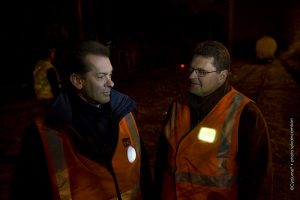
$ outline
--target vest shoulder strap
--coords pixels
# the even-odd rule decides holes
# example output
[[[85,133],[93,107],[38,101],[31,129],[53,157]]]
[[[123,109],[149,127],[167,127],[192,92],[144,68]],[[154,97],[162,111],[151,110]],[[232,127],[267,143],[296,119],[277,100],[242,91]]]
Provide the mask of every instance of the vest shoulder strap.
[[[66,162],[64,155],[64,152],[61,139],[59,136],[59,131],[53,128],[46,125],[43,119],[38,118],[34,120],[37,127],[39,131],[40,137],[42,141],[44,149],[47,162],[47,166],[49,173],[51,183],[51,187],[53,194],[53,199],[58,200],[68,199],[68,200],[72,199],[71,197],[70,184]]]

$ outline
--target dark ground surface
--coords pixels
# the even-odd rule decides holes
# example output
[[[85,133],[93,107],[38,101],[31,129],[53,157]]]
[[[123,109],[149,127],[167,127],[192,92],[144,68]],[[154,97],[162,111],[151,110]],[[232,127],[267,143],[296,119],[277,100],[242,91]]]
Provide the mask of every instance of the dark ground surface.
[[[232,74],[229,79],[236,88],[249,97],[256,101],[265,116],[270,132],[273,157],[274,183],[274,200],[296,200],[300,199],[300,170],[299,154],[300,140],[299,136],[300,124],[300,89],[299,85],[286,70],[277,59],[271,64],[255,64],[244,61],[234,61],[232,67]],[[156,67],[140,70],[115,81],[115,88],[131,96],[138,104],[137,109],[135,114],[139,129],[144,141],[149,154],[149,161],[152,168],[154,164],[156,149],[159,135],[164,114],[173,98],[187,87],[187,80],[188,69],[180,69],[179,65],[173,65],[167,66],[165,65],[161,67]],[[10,190],[11,177],[20,148],[20,138],[32,118],[42,114],[42,110],[37,105],[32,96],[24,98],[16,98],[5,104],[0,105],[0,200],[6,200]],[[293,184],[295,188],[291,190]]]

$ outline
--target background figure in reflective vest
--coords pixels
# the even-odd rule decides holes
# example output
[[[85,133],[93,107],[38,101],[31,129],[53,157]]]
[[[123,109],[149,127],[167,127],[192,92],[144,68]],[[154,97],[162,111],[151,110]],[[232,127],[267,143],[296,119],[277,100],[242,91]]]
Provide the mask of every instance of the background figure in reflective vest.
[[[59,74],[57,70],[54,66],[53,64],[56,56],[56,49],[53,47],[49,47],[47,48],[42,50],[41,53],[41,59],[35,64],[33,72],[33,78],[34,90],[36,98],[46,110],[50,107],[54,100],[59,94],[61,89]]]
[[[147,199],[152,199],[152,181],[144,146],[141,140],[133,114],[135,103],[130,97],[113,89],[114,84],[112,77],[113,68],[110,61],[107,47],[95,41],[85,41],[73,52],[70,61],[68,72],[70,83],[70,89],[60,94],[49,111],[45,119],[36,119],[31,128],[24,136],[22,142],[22,149],[19,161],[15,171],[13,184],[12,199],[40,199],[47,200],[68,199],[76,200]]]
[[[155,175],[156,189],[162,200],[186,199],[201,200],[253,200],[262,197],[266,199],[271,199],[272,180],[270,144],[267,126],[261,112],[253,101],[234,89],[228,82],[227,78],[230,68],[230,56],[225,46],[218,41],[206,41],[196,45],[190,68],[190,90],[185,94],[179,95],[172,103],[167,114],[159,148],[157,153]]]

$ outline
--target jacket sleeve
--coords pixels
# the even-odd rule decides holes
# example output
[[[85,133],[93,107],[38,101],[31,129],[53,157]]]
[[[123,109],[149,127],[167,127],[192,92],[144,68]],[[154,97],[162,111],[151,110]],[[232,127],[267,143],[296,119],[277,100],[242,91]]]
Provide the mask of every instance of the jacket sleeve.
[[[252,103],[247,104],[243,111],[242,110],[239,126],[238,151],[237,158],[239,170],[238,168],[238,183],[239,187],[238,194],[238,199],[241,200],[269,199],[271,199],[272,193],[272,168],[270,142],[268,130],[267,125],[261,112],[255,104],[251,102]]]
[[[48,172],[42,144],[39,135],[38,131],[34,123],[23,136],[21,142],[21,150],[14,172],[12,180],[12,189],[10,197],[11,200],[27,199],[36,200],[41,199],[48,200],[52,199],[51,194],[51,190]]]

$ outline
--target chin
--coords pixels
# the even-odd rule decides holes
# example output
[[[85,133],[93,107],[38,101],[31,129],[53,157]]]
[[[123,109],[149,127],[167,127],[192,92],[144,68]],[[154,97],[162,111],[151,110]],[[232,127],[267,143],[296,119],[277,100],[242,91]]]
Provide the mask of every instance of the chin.
[[[101,103],[104,104],[109,102],[110,101],[110,97],[106,97],[102,99]]]
[[[190,93],[191,93],[197,96],[206,96],[204,92],[203,91],[195,90],[196,89],[192,90],[194,89],[190,89]]]
[[[199,88],[194,87],[190,87],[190,90],[189,88],[190,93],[196,94],[196,96],[198,92],[199,94]]]
[[[191,90],[190,89],[190,93],[196,95],[196,96],[200,96],[198,92]]]

